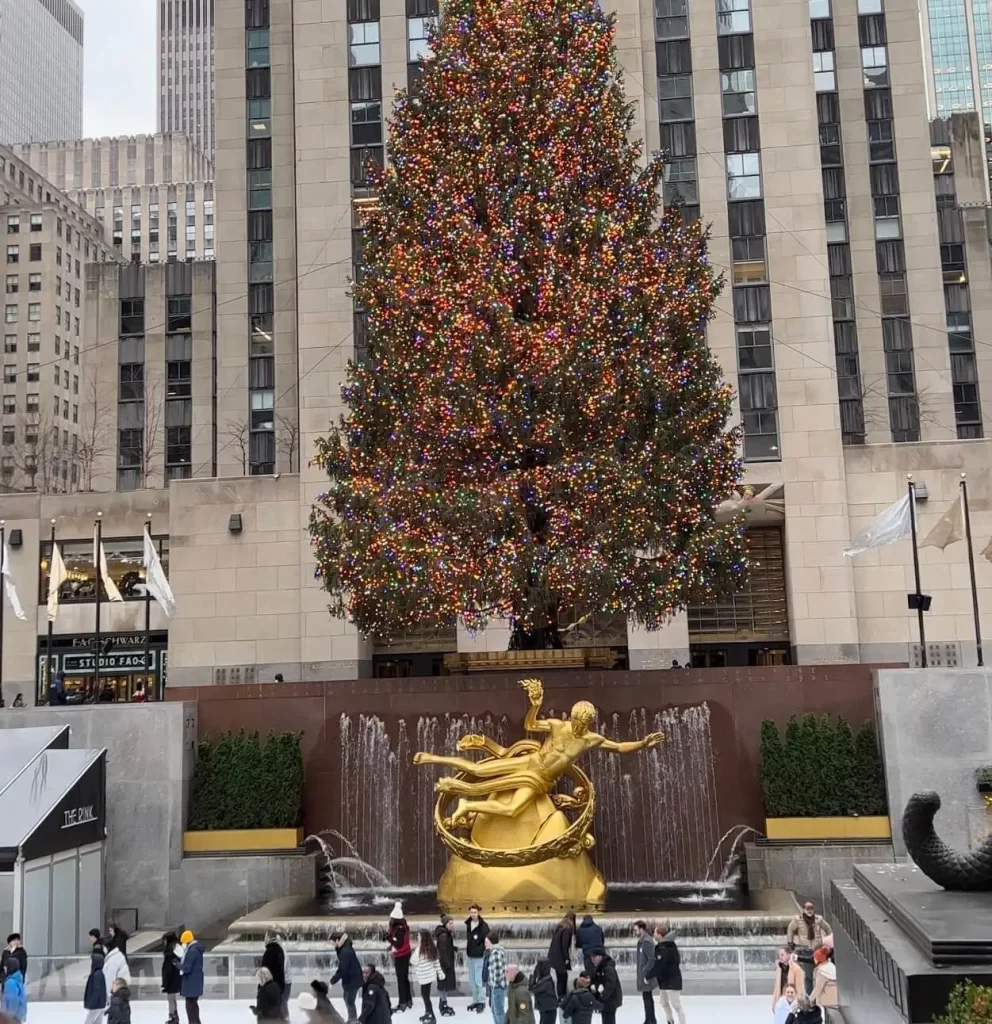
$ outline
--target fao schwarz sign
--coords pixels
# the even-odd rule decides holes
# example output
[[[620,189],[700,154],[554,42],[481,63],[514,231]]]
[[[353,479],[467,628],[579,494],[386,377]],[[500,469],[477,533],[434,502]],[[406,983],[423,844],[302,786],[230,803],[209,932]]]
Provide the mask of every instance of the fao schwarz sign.
[[[60,828],[65,829],[97,821],[97,817],[93,805],[82,806],[62,811],[64,820]]]

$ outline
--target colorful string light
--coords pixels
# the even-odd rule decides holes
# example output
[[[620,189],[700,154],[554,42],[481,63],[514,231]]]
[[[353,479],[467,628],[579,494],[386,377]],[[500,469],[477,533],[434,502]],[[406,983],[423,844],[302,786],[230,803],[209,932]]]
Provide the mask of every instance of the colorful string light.
[[[733,398],[705,344],[704,330],[718,290],[700,230],[671,209],[658,219],[663,168],[659,160],[640,166],[640,148],[627,137],[633,118],[614,53],[614,20],[592,0],[448,0],[417,97],[398,93],[389,144],[391,167],[373,177],[380,201],[367,217],[362,274],[354,295],[368,316],[368,359],[350,367],[344,398],[350,413],[317,447],[331,482],[310,519],[318,570],[337,614],[349,616],[366,635],[389,637],[412,628],[448,625],[460,616],[473,630],[494,615],[508,615],[528,629],[544,628],[564,606],[619,612],[653,629],[691,600],[707,600],[739,584],[745,568],[741,527],[716,521],[716,510],[740,477],[739,436],[727,427]]]

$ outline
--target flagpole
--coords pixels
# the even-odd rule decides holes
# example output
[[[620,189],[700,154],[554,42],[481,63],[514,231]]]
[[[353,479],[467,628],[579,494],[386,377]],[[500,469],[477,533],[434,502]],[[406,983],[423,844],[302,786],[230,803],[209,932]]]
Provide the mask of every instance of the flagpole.
[[[95,524],[96,532],[96,543],[94,549],[94,566],[96,589],[95,624],[94,680],[94,692],[99,702],[101,692],[99,659],[101,651],[101,597],[102,581],[100,552],[102,543],[102,512],[98,512]]]
[[[50,696],[50,681],[52,650],[53,620],[50,616],[45,616],[48,618],[47,627],[46,653],[43,676],[44,686],[43,694]],[[49,590],[51,587],[51,582],[54,565],[54,561],[56,538],[56,518],[51,518],[51,542],[49,572]]]
[[[970,514],[967,489],[966,474],[962,472],[960,484],[970,576],[977,655],[977,663],[980,668],[984,665],[983,651],[978,594],[970,519]]]
[[[912,474],[908,474],[908,487],[911,529],[911,535],[915,582],[915,592],[910,598],[910,607],[915,606],[917,611],[921,652],[921,667],[927,668],[927,658],[925,634],[924,612],[917,540],[917,531],[915,501],[915,485],[912,480]]]
[[[145,626],[144,663],[146,694],[151,685],[150,652],[150,623],[151,593],[149,582],[148,566],[146,564],[145,595]],[[145,528],[149,543],[151,543],[151,534],[150,530],[152,513],[147,513]]]
[[[6,598],[6,572],[9,572],[9,567],[6,563],[5,530],[5,520],[0,520],[0,564],[0,588],[3,588],[0,592],[0,705],[2,705],[3,659],[4,610]]]

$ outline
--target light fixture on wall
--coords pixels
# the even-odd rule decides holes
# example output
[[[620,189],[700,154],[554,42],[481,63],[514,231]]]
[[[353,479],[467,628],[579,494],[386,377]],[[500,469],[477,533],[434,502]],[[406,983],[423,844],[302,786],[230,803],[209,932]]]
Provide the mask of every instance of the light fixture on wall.
[[[235,513],[230,515],[228,525],[229,532],[233,534],[240,534],[242,531],[242,518],[241,514]]]

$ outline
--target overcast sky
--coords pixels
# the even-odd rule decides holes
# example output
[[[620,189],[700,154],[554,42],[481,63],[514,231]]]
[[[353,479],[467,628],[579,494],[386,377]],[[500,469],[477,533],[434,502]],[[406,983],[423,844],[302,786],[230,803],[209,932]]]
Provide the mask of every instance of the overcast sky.
[[[155,132],[156,128],[157,78],[156,72],[155,0],[77,0],[85,14],[84,45],[85,76],[84,81],[84,134],[88,137],[127,135]]]

